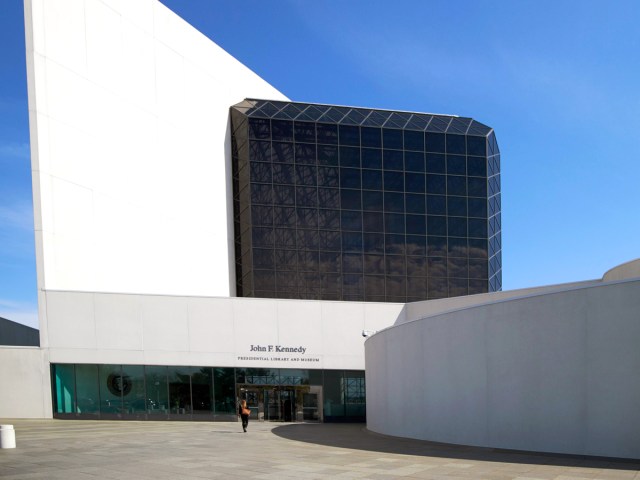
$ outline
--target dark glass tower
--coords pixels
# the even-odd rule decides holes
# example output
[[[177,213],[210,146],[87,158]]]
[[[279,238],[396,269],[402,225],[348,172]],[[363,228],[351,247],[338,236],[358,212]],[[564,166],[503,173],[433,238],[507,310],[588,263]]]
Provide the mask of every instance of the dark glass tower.
[[[493,129],[470,118],[313,104],[247,99],[231,108],[236,268],[238,296],[250,297],[405,302],[501,290],[500,156]]]

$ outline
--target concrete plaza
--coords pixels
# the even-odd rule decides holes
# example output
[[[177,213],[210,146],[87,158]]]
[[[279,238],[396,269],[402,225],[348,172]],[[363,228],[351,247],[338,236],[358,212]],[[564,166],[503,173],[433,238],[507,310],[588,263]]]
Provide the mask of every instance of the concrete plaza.
[[[455,446],[381,436],[367,431],[364,424],[284,424],[251,422],[248,433],[243,433],[239,423],[29,420],[3,419],[0,423],[15,425],[17,448],[0,450],[0,479],[196,479],[210,478],[277,479],[295,478],[312,479],[347,478],[357,479],[514,479],[523,480],[546,479],[568,480],[591,479],[640,479],[640,463],[607,459],[535,454]]]

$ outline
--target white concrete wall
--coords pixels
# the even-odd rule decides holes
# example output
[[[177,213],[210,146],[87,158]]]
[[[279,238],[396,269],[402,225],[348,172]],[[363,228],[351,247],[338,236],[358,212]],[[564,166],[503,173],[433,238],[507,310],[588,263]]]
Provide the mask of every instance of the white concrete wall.
[[[25,0],[26,40],[38,280],[39,289],[187,295],[229,296],[235,294],[233,248],[230,158],[229,107],[247,97],[283,99],[287,98],[156,0]],[[46,319],[41,319],[41,328],[46,330]]]
[[[96,363],[293,368],[332,369],[364,369],[364,345],[363,330],[379,330],[394,324],[403,313],[403,304],[230,298],[161,296],[47,291],[45,295],[49,330],[47,341],[50,361],[54,363]],[[306,348],[305,352],[277,353],[276,346]],[[267,348],[266,352],[251,352],[251,344]]]
[[[458,444],[572,454],[640,458],[640,297],[640,280],[628,280],[521,297],[463,309],[408,322],[382,331],[366,340],[367,425],[370,430],[384,434]]]
[[[36,347],[8,347],[0,346],[0,418],[52,418],[51,391],[49,365],[46,351]]]

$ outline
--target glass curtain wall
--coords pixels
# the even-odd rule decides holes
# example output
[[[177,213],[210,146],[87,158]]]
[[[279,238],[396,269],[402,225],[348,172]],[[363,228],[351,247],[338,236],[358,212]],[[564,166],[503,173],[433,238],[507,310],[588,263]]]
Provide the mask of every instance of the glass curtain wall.
[[[231,108],[237,295],[258,297],[395,302],[407,302],[495,291],[501,288],[499,149],[492,129],[470,118],[249,99]]]
[[[249,368],[194,367],[119,365],[53,364],[51,368],[54,412],[55,418],[97,418],[104,419],[236,421],[238,400],[248,398],[252,403],[256,419],[278,421],[317,421],[322,419],[326,422],[365,421],[365,388],[363,371]]]

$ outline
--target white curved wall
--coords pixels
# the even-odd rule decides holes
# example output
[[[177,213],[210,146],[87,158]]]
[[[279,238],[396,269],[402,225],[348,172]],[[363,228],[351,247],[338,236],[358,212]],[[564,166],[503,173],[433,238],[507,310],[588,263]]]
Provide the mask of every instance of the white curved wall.
[[[640,458],[640,279],[560,290],[480,305],[412,321],[386,329],[369,338],[365,344],[367,395],[367,425],[370,430],[384,434],[458,444],[548,452]]]

